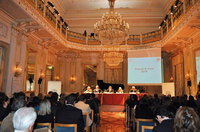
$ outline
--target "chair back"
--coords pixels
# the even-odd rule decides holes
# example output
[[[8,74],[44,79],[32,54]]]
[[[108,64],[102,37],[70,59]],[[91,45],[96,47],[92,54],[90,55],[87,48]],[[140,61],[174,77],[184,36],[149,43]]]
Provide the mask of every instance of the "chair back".
[[[51,131],[51,123],[37,123],[37,125],[36,129],[45,128],[46,127],[50,129]]]
[[[83,113],[83,117],[85,125],[84,131],[85,130],[87,131],[85,132],[89,131],[88,122],[89,114],[87,113]]]
[[[155,126],[155,122],[154,124],[153,119],[136,119],[137,125],[137,132],[142,132],[142,126]]]
[[[89,116],[93,123],[94,117],[94,110],[91,109],[91,113],[89,113]]]
[[[77,132],[77,124],[67,124],[55,123],[54,126],[54,132]]]
[[[154,127],[155,126],[142,126],[142,132],[152,132],[152,131]]]

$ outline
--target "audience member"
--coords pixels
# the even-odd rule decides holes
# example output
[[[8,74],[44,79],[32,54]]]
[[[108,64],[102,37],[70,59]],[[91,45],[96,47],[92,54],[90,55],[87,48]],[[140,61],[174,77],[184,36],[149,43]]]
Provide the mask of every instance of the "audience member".
[[[53,113],[51,113],[51,104],[49,100],[45,99],[40,102],[40,107],[38,112],[37,115],[36,123],[51,123],[52,125],[52,127],[53,129],[54,117]]]
[[[79,100],[75,105],[75,107],[82,110],[82,113],[86,113],[90,114],[91,112],[90,106],[84,102],[86,102],[86,100],[85,95],[83,94],[79,96]],[[88,121],[88,126],[91,126],[92,122],[91,118],[89,116]]]
[[[75,107],[74,106],[76,99],[76,94],[71,94],[67,96],[65,101],[66,105],[57,111],[56,116],[55,122],[57,123],[70,124],[77,124],[77,130],[78,132],[82,132],[84,129],[84,124],[83,115],[81,110]]]
[[[13,132],[14,130],[13,122],[12,122],[15,111],[16,111],[21,108],[25,106],[26,104],[25,100],[21,99],[15,99],[12,101],[11,108],[11,112],[7,115],[9,116],[6,116],[2,122],[1,127],[1,132]]]
[[[174,132],[199,132],[200,130],[200,124],[199,117],[196,113],[193,108],[187,107],[181,107],[181,109],[180,107],[176,113],[174,121]]]
[[[168,111],[165,107],[161,106],[157,108],[156,113],[156,119],[159,123],[158,125],[153,128],[153,132],[173,132],[173,123],[174,125],[173,118],[173,113]]]
[[[150,105],[148,101],[144,96],[139,102],[140,103],[136,106],[135,115],[136,118],[149,119],[153,119],[153,113],[151,109],[150,110]]]
[[[65,102],[66,94],[62,93],[60,95],[59,102],[61,106],[65,105]]]
[[[9,109],[7,107],[9,102],[9,98],[7,97],[5,93],[1,92],[0,93],[0,121],[2,121],[9,113]]]
[[[37,117],[36,113],[33,108],[31,108],[23,107],[16,111],[13,117],[14,132],[32,132],[34,123],[36,119],[36,115]]]
[[[189,96],[189,101],[188,99],[187,106],[189,107],[196,108],[197,106],[193,96]]]
[[[55,116],[57,111],[60,107],[58,100],[58,94],[55,92],[53,92],[50,99],[51,105],[51,111],[54,115]]]

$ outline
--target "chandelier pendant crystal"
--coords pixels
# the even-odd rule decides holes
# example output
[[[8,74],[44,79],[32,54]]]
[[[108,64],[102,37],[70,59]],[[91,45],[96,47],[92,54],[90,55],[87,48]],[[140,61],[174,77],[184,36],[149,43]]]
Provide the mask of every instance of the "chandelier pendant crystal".
[[[94,28],[95,38],[100,41],[101,41],[102,44],[107,45],[118,45],[122,43],[122,42],[127,40],[129,36],[129,24],[124,21],[121,16],[121,15],[114,11],[114,6],[115,0],[107,0],[109,1],[110,9],[106,14],[103,14],[101,21],[98,21],[95,25],[94,23]]]

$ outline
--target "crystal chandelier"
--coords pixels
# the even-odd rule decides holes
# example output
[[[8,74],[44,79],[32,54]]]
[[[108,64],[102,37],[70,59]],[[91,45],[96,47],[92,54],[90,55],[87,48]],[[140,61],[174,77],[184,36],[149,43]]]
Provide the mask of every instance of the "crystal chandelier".
[[[114,52],[105,53],[104,56],[104,61],[108,64],[106,65],[113,66],[118,66],[122,61],[123,63],[123,53],[112,51]]]
[[[101,21],[98,21],[95,25],[94,23],[94,28],[95,38],[100,41],[101,41],[102,44],[109,45],[116,45],[120,44],[124,41],[128,39],[129,35],[129,24],[124,21],[121,16],[121,15],[114,11],[114,6],[115,0],[107,0],[109,1],[110,9],[106,14],[103,14]]]

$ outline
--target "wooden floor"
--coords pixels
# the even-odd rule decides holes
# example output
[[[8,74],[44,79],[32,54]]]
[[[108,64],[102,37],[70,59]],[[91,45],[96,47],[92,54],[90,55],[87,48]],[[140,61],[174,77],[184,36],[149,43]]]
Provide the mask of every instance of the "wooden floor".
[[[97,128],[97,132],[128,132],[126,131],[125,122],[125,113],[123,112],[101,112],[100,115],[100,123]]]
[[[126,129],[125,116],[125,112],[123,112],[124,107],[122,106],[116,106],[110,105],[108,106],[101,106],[100,120],[100,124],[97,127],[97,132],[128,132],[130,131]]]

